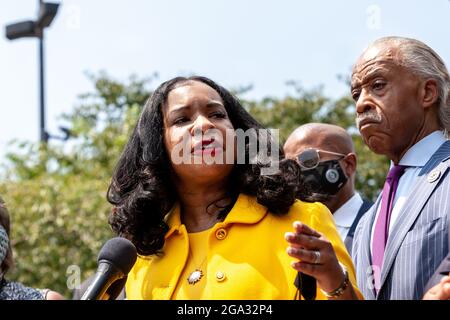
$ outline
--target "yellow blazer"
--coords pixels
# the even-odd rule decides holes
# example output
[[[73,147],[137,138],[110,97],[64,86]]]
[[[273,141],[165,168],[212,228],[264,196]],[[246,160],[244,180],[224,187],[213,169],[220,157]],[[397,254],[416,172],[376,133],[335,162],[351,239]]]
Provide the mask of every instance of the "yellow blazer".
[[[326,236],[332,243],[338,259],[348,270],[350,281],[355,284],[355,271],[350,257],[337,231],[331,214],[325,206],[319,203],[308,203],[297,200],[290,209],[287,215],[276,216],[268,212],[267,208],[257,203],[256,197],[240,194],[234,206],[223,222],[219,222],[210,229],[208,238],[207,275],[202,281],[206,281],[205,294],[210,299],[294,299],[296,292],[294,282],[297,272],[289,265],[294,259],[286,253],[288,245],[284,237],[285,232],[293,231],[293,221],[301,221]],[[139,256],[128,276],[126,287],[127,299],[171,299],[178,282],[187,280],[180,278],[188,257],[189,247],[187,230],[180,220],[180,207],[176,204],[165,218],[170,228],[165,237],[164,254],[160,256]],[[317,299],[327,299],[318,288]]]

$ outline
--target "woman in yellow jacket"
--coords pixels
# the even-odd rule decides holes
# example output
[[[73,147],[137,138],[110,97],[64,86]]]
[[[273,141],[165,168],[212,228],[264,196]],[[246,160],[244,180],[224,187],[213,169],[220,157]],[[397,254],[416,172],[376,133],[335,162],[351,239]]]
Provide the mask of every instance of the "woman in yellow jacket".
[[[299,271],[313,277],[317,280],[317,299],[354,299],[362,298],[355,285],[355,277],[353,264],[336,230],[331,214],[324,205],[296,200],[297,195],[305,195],[298,163],[284,158],[277,141],[251,117],[228,91],[209,79],[202,77],[182,78],[178,77],[161,84],[149,99],[117,165],[108,193],[108,200],[115,206],[109,220],[113,230],[132,241],[138,250],[139,258],[127,278],[126,293],[128,299],[293,299],[301,297],[294,282]]]

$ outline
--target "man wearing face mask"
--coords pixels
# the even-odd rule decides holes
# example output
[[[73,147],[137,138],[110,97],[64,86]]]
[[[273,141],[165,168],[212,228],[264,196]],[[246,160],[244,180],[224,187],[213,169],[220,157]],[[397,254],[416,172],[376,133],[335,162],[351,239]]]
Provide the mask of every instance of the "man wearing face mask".
[[[371,206],[372,202],[365,200],[356,192],[354,186],[357,161],[351,136],[342,128],[336,125],[317,123],[309,123],[299,127],[289,136],[284,146],[284,151],[287,158],[296,159],[301,166],[305,181],[310,190],[308,200],[321,202],[325,204],[333,215],[338,231],[348,250],[351,253],[354,232],[359,220]]]

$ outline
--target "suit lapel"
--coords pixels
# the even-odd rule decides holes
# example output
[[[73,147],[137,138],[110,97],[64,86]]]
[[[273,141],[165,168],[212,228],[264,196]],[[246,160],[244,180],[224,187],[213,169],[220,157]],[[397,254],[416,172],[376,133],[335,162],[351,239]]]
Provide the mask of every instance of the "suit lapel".
[[[447,162],[440,162],[450,156],[450,141],[446,141],[436,152],[422,169],[409,197],[410,201],[407,202],[399,214],[398,221],[402,223],[395,224],[390,235],[387,242],[381,277],[381,288],[383,286],[395,259],[398,251],[406,235],[422,210],[425,204],[443,176],[448,167]],[[429,175],[440,172],[439,176],[435,179],[428,180]],[[430,173],[432,169],[434,173]],[[436,168],[433,167],[439,164]]]
[[[358,211],[358,212],[349,230],[344,242],[350,253],[352,248],[351,248],[353,241],[355,231],[358,224],[363,215],[370,209],[373,204],[374,203],[363,198],[363,203]]]
[[[371,240],[371,233],[372,227],[374,223],[375,218],[378,207],[381,201],[381,193],[377,199],[373,206],[369,210],[366,214],[367,216],[367,220],[363,227],[361,231],[361,236],[362,238],[360,244],[361,251],[359,252],[358,259],[361,259],[360,264],[363,268],[358,268],[359,272],[362,272],[362,278],[367,279],[367,271],[370,270],[372,264],[371,259],[371,252],[370,248]],[[366,299],[373,300],[375,299],[375,294],[373,288],[367,288],[364,292]],[[365,282],[357,284],[364,287],[369,286],[366,280],[363,281]]]

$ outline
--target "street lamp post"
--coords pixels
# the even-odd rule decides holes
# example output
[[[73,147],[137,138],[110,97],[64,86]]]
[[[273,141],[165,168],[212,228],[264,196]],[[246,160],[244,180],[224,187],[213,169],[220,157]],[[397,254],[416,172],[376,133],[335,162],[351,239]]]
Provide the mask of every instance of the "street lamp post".
[[[44,90],[45,86],[44,79],[44,29],[50,25],[57,13],[59,5],[59,3],[53,3],[43,2],[43,0],[39,0],[39,10],[38,17],[35,21],[31,20],[24,21],[7,25],[6,28],[6,36],[9,40],[13,40],[25,37],[35,37],[39,39],[39,93],[40,97],[39,110],[40,115],[39,117],[40,141],[45,143],[49,140],[49,135],[46,130],[45,123],[45,99]]]
[[[48,140],[48,135],[46,130],[45,121],[45,94],[44,85],[45,87],[44,78],[44,29],[40,27],[38,36],[39,42],[39,69],[40,103],[40,141],[46,143]]]

